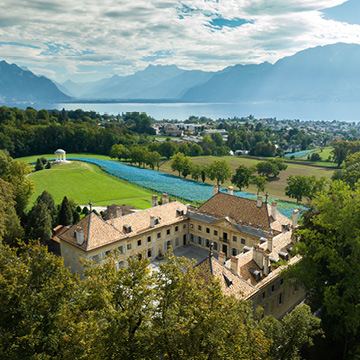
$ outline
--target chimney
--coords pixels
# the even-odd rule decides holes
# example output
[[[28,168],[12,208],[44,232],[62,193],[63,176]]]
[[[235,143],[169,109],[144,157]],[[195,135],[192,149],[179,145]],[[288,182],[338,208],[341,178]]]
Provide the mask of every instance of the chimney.
[[[169,195],[165,193],[163,193],[162,196],[162,204],[166,204],[169,203]]]
[[[77,243],[80,247],[84,242],[84,232],[82,228],[81,227],[77,227],[76,231],[75,229],[75,234],[77,242]]]
[[[122,215],[122,208],[120,206],[116,206],[115,211],[116,217],[121,217]]]
[[[158,206],[158,196],[156,195],[152,195],[152,207]]]
[[[300,210],[297,209],[293,210],[292,223],[293,230],[294,229],[298,226],[298,215],[299,211]]]
[[[230,267],[233,272],[237,274],[238,274],[238,263],[239,259],[235,256],[232,255],[230,258],[231,262]]]
[[[265,276],[268,276],[269,272],[269,259],[268,255],[265,255],[264,258],[264,267],[263,272]]]
[[[275,201],[274,200],[271,204],[271,214],[274,220],[278,219],[277,218],[277,202]]]
[[[216,195],[219,191],[219,187],[216,183],[214,186],[214,195]]]
[[[156,218],[152,216],[150,218],[150,227],[153,228],[155,226]]]
[[[233,195],[233,188],[234,187],[230,186],[228,188],[228,193],[229,195]]]
[[[225,253],[223,252],[219,252],[218,255],[218,260],[223,264],[224,264],[226,259],[225,257]]]
[[[261,195],[257,196],[257,207],[260,208],[261,208],[263,201],[263,199]]]
[[[265,268],[264,267],[264,250],[257,244],[256,243],[253,247],[253,259],[259,267],[261,269]]]
[[[110,219],[110,224],[113,225],[114,225],[114,215],[112,214],[111,213],[109,217],[110,217],[109,221]]]
[[[268,249],[270,253],[273,251],[273,236],[269,236],[267,241],[268,243]]]

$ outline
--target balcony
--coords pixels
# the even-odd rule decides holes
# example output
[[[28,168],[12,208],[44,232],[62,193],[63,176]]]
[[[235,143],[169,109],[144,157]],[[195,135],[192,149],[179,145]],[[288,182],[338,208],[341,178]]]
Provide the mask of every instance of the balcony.
[[[221,237],[219,237],[219,241],[223,242],[224,243],[228,243],[229,244],[230,243],[229,239]]]

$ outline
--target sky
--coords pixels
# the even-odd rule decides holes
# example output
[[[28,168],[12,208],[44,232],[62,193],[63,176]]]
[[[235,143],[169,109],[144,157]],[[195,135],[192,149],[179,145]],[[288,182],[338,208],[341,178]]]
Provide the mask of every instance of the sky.
[[[114,75],[129,75],[150,65],[174,65],[187,70],[196,69],[216,71],[232,65],[268,62],[274,63],[279,59],[310,47],[341,42],[360,44],[360,0],[150,0],[0,0],[0,60],[26,67],[38,75],[44,75],[61,83],[69,79],[76,82],[94,81]]]

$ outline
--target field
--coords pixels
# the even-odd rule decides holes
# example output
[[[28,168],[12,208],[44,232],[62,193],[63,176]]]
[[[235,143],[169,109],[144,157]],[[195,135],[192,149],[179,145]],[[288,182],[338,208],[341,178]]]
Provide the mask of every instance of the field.
[[[278,178],[272,180],[267,183],[265,191],[267,191],[271,197],[273,197],[288,201],[290,200],[285,194],[286,181],[289,175],[305,175],[309,176],[314,175],[318,177],[324,176],[328,179],[330,179],[334,171],[333,169],[312,167],[294,163],[288,163],[288,168],[280,173]],[[236,168],[241,164],[248,166],[253,166],[260,161],[259,160],[232,156],[219,157],[209,156],[204,157],[196,157],[191,159],[195,163],[207,165],[216,160],[226,160],[234,173]],[[171,174],[178,175],[178,173],[171,170],[171,160],[163,164],[160,170]],[[250,185],[248,189],[242,189],[243,191],[247,191],[256,194],[257,190],[254,185]],[[223,186],[228,186],[232,185],[229,179]],[[207,179],[207,183],[213,183],[211,180]]]
[[[55,199],[55,203],[60,203],[65,195],[70,198],[74,199],[78,204],[83,205],[88,204],[91,199],[94,206],[104,206],[114,204],[120,205],[127,204],[142,209],[147,208],[151,206],[151,197],[154,193],[131,184],[127,182],[109,175],[100,169],[98,166],[76,161],[68,165],[57,165],[49,169],[31,173],[29,176],[35,183],[35,191],[30,200],[31,205],[35,200],[45,189],[51,193]]]

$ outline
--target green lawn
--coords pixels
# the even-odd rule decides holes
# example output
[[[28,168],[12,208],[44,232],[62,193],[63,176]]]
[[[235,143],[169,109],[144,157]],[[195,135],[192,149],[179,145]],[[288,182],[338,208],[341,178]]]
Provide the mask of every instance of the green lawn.
[[[151,197],[154,193],[131,184],[108,174],[95,165],[74,161],[70,164],[66,165],[55,165],[50,169],[45,169],[41,171],[31,173],[29,176],[35,183],[35,191],[30,200],[31,205],[44,190],[49,191],[53,196],[56,203],[60,203],[65,195],[70,198],[74,199],[78,204],[83,205],[88,204],[91,199],[94,206],[104,206],[113,204],[134,206],[140,209],[144,209],[151,206]]]
[[[67,156],[65,157],[84,157],[109,160],[115,160],[110,157],[105,155],[101,155],[86,153],[70,153],[65,155]],[[41,157],[45,157],[47,159],[55,159],[55,154],[47,154],[43,155],[37,155],[25,157],[17,158],[14,160],[21,161],[28,163],[35,163],[37,159]]]
[[[286,181],[289,175],[305,175],[309,176],[314,175],[318,177],[324,176],[328,179],[330,179],[334,171],[333,169],[319,168],[302,165],[294,163],[290,163],[285,171],[282,171],[277,179],[272,179],[267,183],[265,191],[267,191],[271,197],[273,197],[289,201],[291,200],[285,194]],[[206,165],[216,160],[226,160],[231,167],[233,173],[235,173],[235,169],[241,164],[248,166],[255,166],[260,160],[233,156],[218,157],[210,156],[203,156],[201,157],[196,157],[192,158],[192,162]],[[160,168],[160,170],[171,174],[178,175],[178,172],[173,172],[171,169],[171,160],[163,164]],[[241,190],[256,194],[257,190],[254,185],[250,185],[249,187]],[[223,186],[228,186],[232,185],[229,179]],[[214,184],[215,183],[208,179],[205,181],[210,184]]]

